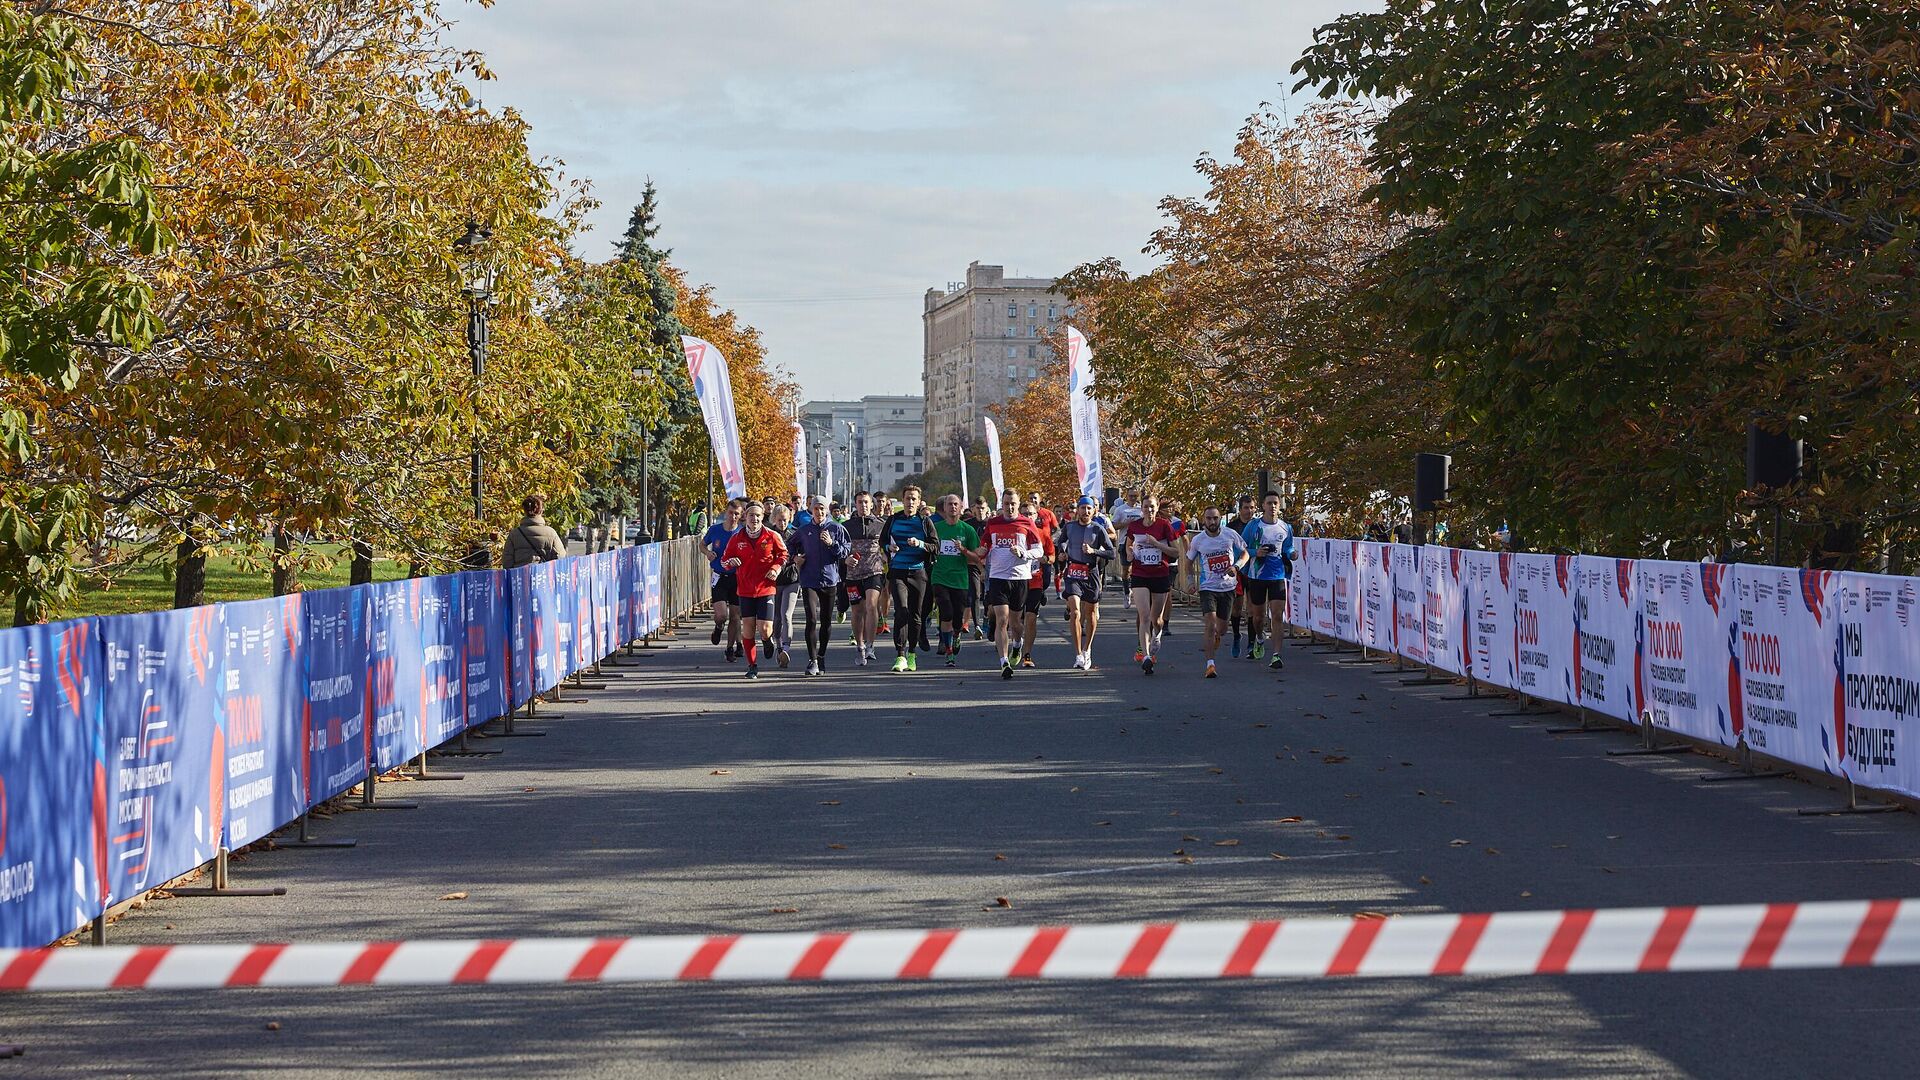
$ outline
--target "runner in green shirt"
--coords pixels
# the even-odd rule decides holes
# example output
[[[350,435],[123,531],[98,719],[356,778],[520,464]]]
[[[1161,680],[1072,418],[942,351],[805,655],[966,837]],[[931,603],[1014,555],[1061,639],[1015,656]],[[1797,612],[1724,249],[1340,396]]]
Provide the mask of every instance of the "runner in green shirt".
[[[981,562],[979,534],[973,525],[960,519],[961,501],[957,495],[947,495],[938,500],[940,513],[933,523],[939,546],[931,576],[932,589],[940,620],[940,650],[950,668],[956,665],[961,630],[969,607],[970,565]]]

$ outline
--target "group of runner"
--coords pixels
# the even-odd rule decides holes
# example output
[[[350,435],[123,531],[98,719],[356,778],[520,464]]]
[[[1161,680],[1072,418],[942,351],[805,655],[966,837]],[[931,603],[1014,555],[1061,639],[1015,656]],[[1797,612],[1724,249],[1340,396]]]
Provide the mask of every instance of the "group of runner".
[[[1217,652],[1231,630],[1233,656],[1240,656],[1244,621],[1250,660],[1265,656],[1267,629],[1282,627],[1294,541],[1274,492],[1242,497],[1231,518],[1207,505],[1196,529],[1153,495],[1128,492],[1104,513],[1093,498],[1082,495],[1064,522],[1037,497],[1004,490],[996,513],[983,495],[968,507],[954,494],[926,506],[920,487],[907,486],[897,502],[883,492],[860,492],[849,512],[818,495],[796,510],[782,503],[734,499],[701,539],[712,573],[713,645],[727,638],[727,661],[746,660],[746,678],[757,678],[762,651],[789,667],[793,608],[802,605],[808,676],[824,674],[835,615],[847,616],[856,667],[878,662],[876,647],[890,620],[895,672],[917,672],[919,653],[929,651],[929,621],[938,629],[938,656],[956,667],[963,639],[992,639],[1003,680],[1033,666],[1039,615],[1050,590],[1064,600],[1075,670],[1095,670],[1092,652],[1105,580],[1115,570],[1136,623],[1136,664],[1153,675],[1166,636],[1175,570],[1185,560],[1194,570],[1204,623],[1205,678],[1217,678]],[[1276,636],[1268,666],[1282,668]]]

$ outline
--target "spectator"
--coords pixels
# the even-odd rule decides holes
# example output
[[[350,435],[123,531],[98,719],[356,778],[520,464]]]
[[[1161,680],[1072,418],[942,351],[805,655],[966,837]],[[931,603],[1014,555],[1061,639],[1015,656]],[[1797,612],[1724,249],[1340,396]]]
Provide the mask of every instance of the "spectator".
[[[565,548],[558,533],[547,524],[543,516],[545,503],[543,495],[529,495],[522,503],[524,516],[507,538],[503,555],[503,566],[508,569],[540,562],[557,561],[565,555]]]

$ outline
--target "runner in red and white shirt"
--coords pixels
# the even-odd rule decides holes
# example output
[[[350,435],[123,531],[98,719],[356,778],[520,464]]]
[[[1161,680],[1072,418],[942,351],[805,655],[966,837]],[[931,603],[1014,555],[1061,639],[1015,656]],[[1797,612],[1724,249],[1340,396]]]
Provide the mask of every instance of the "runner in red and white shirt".
[[[1142,501],[1143,518],[1126,526],[1123,543],[1131,558],[1131,596],[1137,617],[1138,649],[1136,656],[1146,674],[1152,675],[1160,637],[1160,623],[1167,610],[1171,596],[1170,564],[1179,556],[1171,524],[1158,516],[1159,501],[1156,495],[1147,494]]]
[[[764,525],[764,509],[760,503],[748,503],[744,527],[729,540],[721,559],[721,565],[735,573],[745,653],[748,663],[746,678],[758,679],[757,650],[763,627],[771,631],[777,579],[788,558],[787,548],[778,533]]]
[[[1024,613],[1026,594],[1034,574],[1033,565],[1044,556],[1046,539],[1032,520],[1022,516],[1018,494],[1009,489],[1001,492],[1001,512],[988,521],[981,531],[982,545],[987,551],[986,579],[986,606],[991,610],[1003,679],[1013,678],[1013,663],[1009,658],[1010,642],[1017,639],[1020,630],[1013,624],[1013,613]]]

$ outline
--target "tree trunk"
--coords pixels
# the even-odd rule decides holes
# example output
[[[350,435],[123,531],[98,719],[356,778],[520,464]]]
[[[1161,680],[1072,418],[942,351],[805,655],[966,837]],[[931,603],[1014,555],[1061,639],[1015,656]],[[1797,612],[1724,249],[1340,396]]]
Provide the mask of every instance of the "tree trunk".
[[[355,538],[352,542],[352,557],[350,565],[350,585],[370,584],[373,580],[374,549],[371,544]]]
[[[174,605],[176,609],[200,606],[206,603],[205,588],[206,555],[201,545],[189,534],[179,544],[176,551],[174,586]]]
[[[276,524],[273,533],[272,596],[282,596],[297,591],[299,587],[298,573],[293,561],[290,533],[284,525]]]

